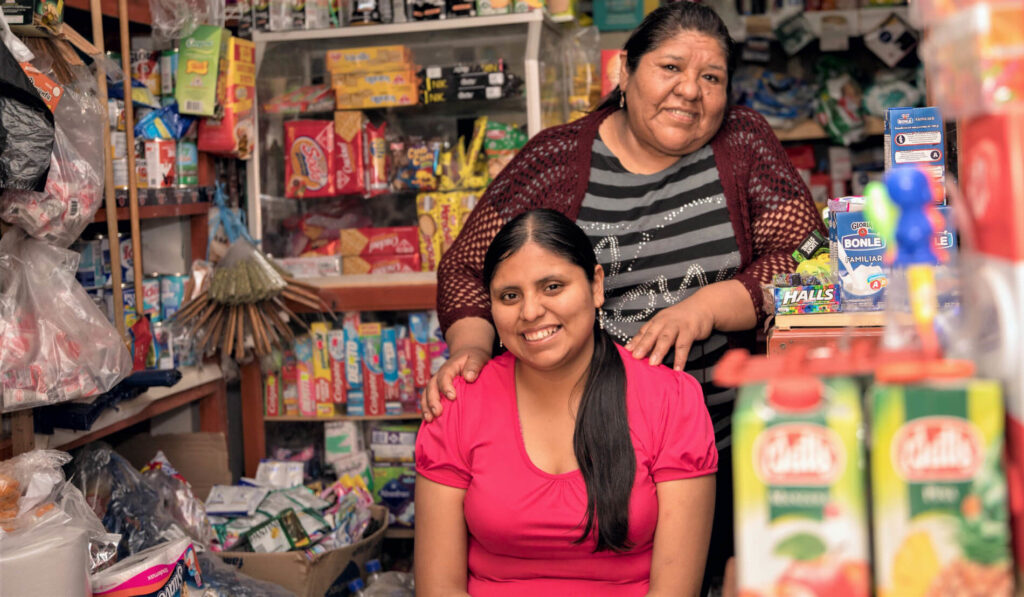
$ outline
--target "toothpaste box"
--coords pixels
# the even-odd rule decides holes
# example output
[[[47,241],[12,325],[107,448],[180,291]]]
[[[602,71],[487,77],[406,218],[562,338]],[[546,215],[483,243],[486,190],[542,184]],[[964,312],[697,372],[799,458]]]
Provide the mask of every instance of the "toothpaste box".
[[[317,416],[328,417],[334,415],[334,408],[331,393],[332,382],[330,360],[328,349],[328,326],[326,322],[315,322],[310,325],[312,345],[312,360],[314,380],[314,392]]]
[[[363,391],[366,416],[380,416],[386,414],[385,386],[382,357],[382,326],[378,323],[360,324],[359,333],[359,338],[362,349],[362,359]]]
[[[346,412],[348,416],[366,416],[364,396],[362,390],[350,390],[347,392],[346,407]]]
[[[883,260],[888,248],[885,239],[875,233],[861,210],[864,206],[855,202],[833,202],[829,206],[839,203],[853,211],[831,210],[829,218],[829,238],[832,269],[840,276],[842,311],[874,311],[884,309],[885,289],[888,283],[890,268]],[[948,206],[938,206],[938,210],[947,225],[935,235],[935,247],[949,257],[956,249],[956,235],[951,222],[952,211]]]
[[[350,327],[346,326],[343,331],[344,335],[345,349],[345,374],[346,384],[350,399],[352,391],[361,391],[363,386],[362,365],[361,361],[362,349],[359,339],[358,327]]]
[[[346,396],[346,378],[345,371],[346,359],[344,330],[333,329],[327,332],[328,353],[331,373],[331,399],[334,404],[344,404]]]
[[[385,405],[386,413],[395,415],[402,414],[402,405],[399,384],[399,371],[397,337],[397,330],[393,327],[388,327],[383,329],[382,340],[382,366],[385,385]]]
[[[280,385],[279,374],[276,372],[268,372],[264,379],[265,416],[274,417],[280,415]]]
[[[397,339],[396,344],[397,350],[398,370],[399,399],[403,404],[412,405],[407,411],[416,412],[417,393],[412,371],[414,359],[413,343],[405,326],[397,326]]]
[[[289,416],[297,416],[299,413],[298,400],[298,371],[296,362],[293,358],[289,358],[283,363],[281,374],[281,403],[284,415]]]
[[[887,109],[884,126],[884,153],[886,170],[905,165],[916,165],[922,167],[943,189],[945,166],[945,152],[944,125],[939,109],[934,107],[910,108],[897,107]],[[935,199],[940,205],[945,203],[944,192]]]
[[[410,313],[409,318],[409,324],[412,358],[412,374],[415,388],[426,388],[431,376],[431,366],[429,352],[429,347],[431,340],[429,332],[429,316],[425,313]]]
[[[295,346],[296,364],[296,375],[297,393],[299,414],[304,417],[316,417],[317,413],[314,384],[313,363],[313,345],[311,337],[307,335],[298,339]]]

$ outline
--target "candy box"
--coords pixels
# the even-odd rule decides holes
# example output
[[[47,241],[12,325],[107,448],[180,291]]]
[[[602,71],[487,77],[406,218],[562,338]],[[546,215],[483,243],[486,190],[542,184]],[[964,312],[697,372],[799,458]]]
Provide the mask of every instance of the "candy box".
[[[814,401],[804,401],[805,396],[786,390],[784,385],[750,385],[741,387],[733,417],[733,459],[736,554],[739,594],[751,597],[773,597],[779,595],[798,595],[812,597],[867,597],[870,593],[869,549],[862,420],[859,389],[854,382],[845,378],[825,381]]]
[[[335,129],[334,133],[335,149],[333,158],[334,162],[335,192],[340,195],[349,194],[364,194],[366,190],[364,156],[366,118],[361,111],[339,111],[335,113],[334,122]]]
[[[839,285],[833,284],[773,287],[773,292],[775,315],[815,313],[832,313],[841,311],[841,298]]]
[[[332,122],[316,120],[301,120],[285,122],[285,158],[286,196],[290,198],[310,198],[335,196],[335,191],[333,170],[334,164],[334,127]]]
[[[1000,386],[992,380],[967,380],[923,385],[876,385],[869,393],[872,427],[871,486],[873,510],[875,581],[879,597],[969,594],[973,595],[1010,596],[1013,589],[1007,506],[1007,488],[1002,459],[1004,447],[1004,412]]]
[[[226,57],[221,62],[221,75],[219,85],[224,87],[221,102],[223,106],[223,117],[216,119],[211,117],[200,120],[198,148],[200,151],[246,159],[252,154],[255,141],[254,135],[255,57],[255,48],[253,42],[235,37],[230,37]]]
[[[217,102],[217,83],[221,57],[226,54],[229,35],[225,28],[207,25],[199,25],[189,37],[181,41],[175,95],[180,113],[201,116],[214,116]]]

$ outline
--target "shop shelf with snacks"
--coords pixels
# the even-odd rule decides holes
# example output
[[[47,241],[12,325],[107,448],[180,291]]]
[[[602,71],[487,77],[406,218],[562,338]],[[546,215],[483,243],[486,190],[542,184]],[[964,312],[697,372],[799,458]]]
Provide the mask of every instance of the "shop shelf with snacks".
[[[779,140],[784,142],[795,141],[807,141],[828,139],[828,135],[822,126],[814,120],[807,120],[790,129],[773,129]],[[867,136],[878,136],[884,134],[884,123],[882,119],[874,116],[867,116],[865,119],[865,132]]]

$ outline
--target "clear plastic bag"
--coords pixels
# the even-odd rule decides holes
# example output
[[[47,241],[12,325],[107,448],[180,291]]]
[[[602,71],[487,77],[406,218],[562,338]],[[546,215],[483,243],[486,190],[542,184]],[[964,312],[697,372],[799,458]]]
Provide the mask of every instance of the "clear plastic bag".
[[[226,563],[219,557],[208,553],[200,554],[198,558],[203,577],[203,583],[204,597],[293,597],[293,593],[276,584],[256,579],[241,573],[233,567]]]
[[[189,37],[199,25],[211,25],[223,27],[225,23],[225,3],[214,0],[149,0],[150,11],[152,16],[152,35],[158,41],[169,42]]]
[[[54,113],[54,140],[50,157],[50,168],[43,192],[16,190],[7,191],[0,199],[0,218],[20,227],[33,236],[66,248],[79,237],[86,226],[92,221],[103,200],[103,174],[105,150],[103,146],[103,106],[98,100],[95,78],[86,67],[71,67],[76,79],[66,86]],[[48,62],[40,59],[37,65],[43,73],[50,70]]]
[[[75,253],[29,237],[19,229],[12,229],[0,239],[0,387],[5,411],[89,397],[109,390],[132,371],[131,358],[118,333],[74,278],[79,256]]]
[[[11,33],[6,21],[0,20],[0,194],[5,189],[42,190],[47,177],[54,138],[54,117],[23,71],[19,63],[31,61],[33,56],[30,50]]]
[[[161,450],[143,469],[141,475],[144,481],[157,491],[166,511],[189,535],[195,543],[203,548],[208,548],[215,535],[208,519],[204,503],[194,495],[190,484],[175,470]]]
[[[62,467],[71,459],[67,453],[51,450],[36,450],[0,463],[0,571],[7,567],[47,565],[36,560],[49,554],[49,548],[41,549],[50,543],[81,542],[79,551],[64,551],[66,547],[59,547],[64,558],[75,561],[81,560],[86,566],[85,573],[92,573],[112,563],[116,556],[120,535],[107,532],[78,489],[66,482]]]
[[[170,540],[186,537],[186,533],[165,510],[158,491],[144,480],[139,472],[124,458],[112,450],[109,446],[92,444],[78,454],[72,464],[71,482],[81,490],[87,503],[101,520],[106,530],[123,536],[118,551],[120,560]]]

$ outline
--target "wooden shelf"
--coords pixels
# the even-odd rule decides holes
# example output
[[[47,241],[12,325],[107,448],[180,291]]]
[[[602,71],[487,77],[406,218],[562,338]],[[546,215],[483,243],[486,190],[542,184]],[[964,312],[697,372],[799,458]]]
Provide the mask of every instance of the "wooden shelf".
[[[804,141],[825,139],[829,138],[823,127],[814,120],[807,120],[790,129],[773,129],[780,141]],[[884,123],[883,119],[872,116],[865,116],[865,127],[867,136],[875,136],[884,134]]]
[[[389,539],[414,539],[414,528],[392,527],[388,527],[385,532],[384,538]]]
[[[223,431],[226,427],[226,391],[222,373],[218,365],[207,365],[201,369],[194,367],[182,368],[183,378],[173,387],[154,387],[137,397],[102,413],[90,430],[80,431],[57,429],[52,435],[36,434],[36,449],[70,450],[101,438],[184,405],[214,396],[224,403],[213,406],[208,412],[215,419],[223,418],[223,420],[206,420],[201,405],[200,424],[205,431]]]
[[[417,272],[413,273],[347,275],[311,278],[303,278],[302,282],[316,286],[320,295],[333,311],[382,311],[427,310],[434,309],[436,302],[436,272]],[[293,303],[291,306],[298,312],[313,312],[313,310]]]
[[[197,203],[164,205],[139,206],[139,219],[172,218],[205,214],[210,211],[210,203],[206,202]],[[117,219],[126,221],[129,219],[129,207],[117,208]],[[106,221],[106,211],[104,207],[97,211],[94,221],[102,223]]]
[[[774,323],[774,328],[782,330],[797,328],[834,328],[857,327],[881,327],[885,325],[886,314],[882,311],[874,312],[817,313],[811,314],[787,315],[776,315]]]
[[[152,21],[149,2],[145,0],[128,0],[127,4],[128,20],[132,22],[149,25]],[[118,14],[118,0],[100,0],[101,13],[105,16],[117,19]],[[89,0],[66,0],[64,4],[68,7],[88,12],[90,11],[90,4]]]
[[[409,413],[400,415],[360,416],[336,415],[328,417],[306,417],[295,415],[265,416],[264,419],[267,422],[314,422],[337,421],[409,421],[422,419],[422,413]]]

